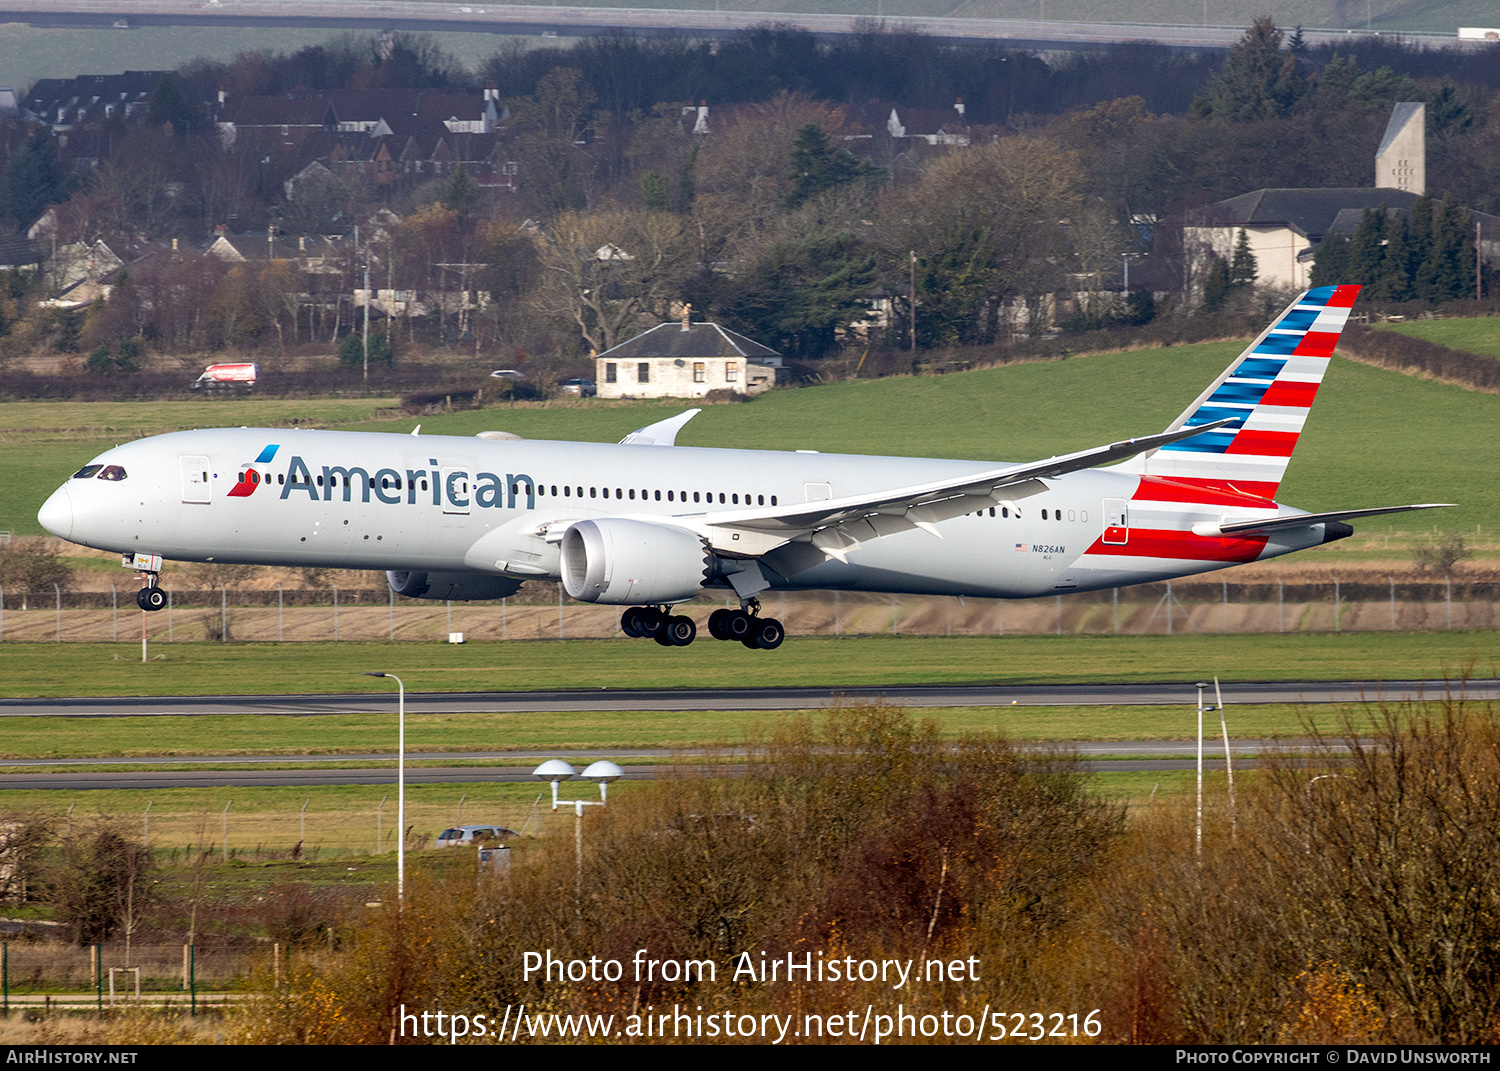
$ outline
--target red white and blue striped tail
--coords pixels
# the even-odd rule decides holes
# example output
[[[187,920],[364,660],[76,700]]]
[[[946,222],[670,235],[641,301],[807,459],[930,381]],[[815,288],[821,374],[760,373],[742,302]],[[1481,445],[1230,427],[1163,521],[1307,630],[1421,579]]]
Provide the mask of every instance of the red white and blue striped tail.
[[[1169,445],[1125,463],[1121,468],[1161,479],[1268,499],[1274,498],[1328,364],[1360,287],[1353,284],[1310,289],[1289,306],[1167,430],[1231,419],[1233,423]]]

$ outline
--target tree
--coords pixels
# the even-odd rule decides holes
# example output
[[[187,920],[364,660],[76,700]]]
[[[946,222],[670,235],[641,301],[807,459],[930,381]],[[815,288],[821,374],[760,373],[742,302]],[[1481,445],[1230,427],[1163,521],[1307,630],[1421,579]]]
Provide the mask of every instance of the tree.
[[[84,946],[104,941],[123,923],[128,936],[149,893],[152,861],[150,852],[107,823],[69,838],[63,843],[61,863],[51,872],[49,896],[57,917],[74,943]]]
[[[452,174],[440,202],[441,206],[462,218],[466,217],[477,201],[479,192],[461,161]]]
[[[1282,49],[1284,36],[1268,16],[1256,20],[1237,44],[1231,48],[1220,71],[1215,74],[1193,105],[1192,114],[1202,118],[1241,122],[1285,117],[1307,91],[1307,82],[1300,72],[1295,54]]]
[[[356,328],[345,337],[338,347],[337,356],[340,367],[348,369],[364,369],[364,337],[361,329]],[[394,354],[382,333],[372,333],[369,338],[369,363],[372,368],[392,368],[394,364]]]
[[[20,147],[12,152],[0,176],[5,196],[6,214],[14,226],[23,231],[38,219],[49,205],[58,203],[65,198],[66,177],[55,143],[48,128],[43,125],[35,128]]]
[[[1214,253],[1210,258],[1203,280],[1203,305],[1206,310],[1217,310],[1225,304],[1232,287],[1228,262]]]
[[[588,155],[579,151],[579,144],[588,130],[596,94],[580,70],[557,66],[540,79],[532,96],[507,101],[517,129],[516,148],[521,164],[522,191],[544,217],[553,218],[563,211],[581,209],[587,202],[585,184],[591,164]]]
[[[1082,177],[1076,156],[1047,139],[1018,136],[945,155],[934,162],[917,182],[895,186],[882,193],[877,218],[891,254],[887,262],[887,290],[907,294],[910,251],[917,254],[917,323],[919,338],[928,344],[979,343],[991,340],[1000,324],[1002,306],[1017,300],[1036,300],[1059,285],[1070,248],[1067,221],[1078,218],[1083,206],[1079,193]]]
[[[1256,259],[1251,251],[1246,229],[1241,228],[1239,232],[1229,269],[1229,282],[1232,287],[1239,287],[1251,285],[1257,277],[1258,271]]]
[[[1425,259],[1417,269],[1413,285],[1416,296],[1429,301],[1443,301],[1472,294],[1473,265],[1475,258],[1473,228],[1468,211],[1460,205],[1452,194],[1445,194],[1433,218],[1431,246]]]
[[[642,209],[615,209],[591,214],[565,213],[550,227],[538,253],[544,278],[536,299],[544,311],[570,319],[589,348],[596,354],[612,347],[641,324],[643,317],[666,320],[670,302],[677,296],[689,272],[687,235],[680,216]]]
[[[876,278],[876,261],[873,251],[851,234],[814,235],[797,242],[779,243],[767,248],[743,282],[721,305],[721,312],[737,329],[768,346],[801,359],[817,359],[836,349],[839,331],[868,315]]]
[[[18,593],[24,598],[28,592],[51,594],[55,584],[60,590],[68,590],[73,584],[72,572],[60,556],[47,548],[46,540],[14,540],[0,554],[0,587],[13,598]]]
[[[795,208],[817,194],[839,186],[860,182],[872,190],[883,184],[887,177],[885,171],[855,157],[846,150],[834,149],[828,135],[817,123],[808,123],[798,131],[791,159],[791,190],[786,199],[787,208]]]

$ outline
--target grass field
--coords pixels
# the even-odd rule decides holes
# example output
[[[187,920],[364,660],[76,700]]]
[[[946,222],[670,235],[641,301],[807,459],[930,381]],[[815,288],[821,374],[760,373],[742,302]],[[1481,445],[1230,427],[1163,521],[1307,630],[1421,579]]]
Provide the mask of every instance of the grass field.
[[[1496,675],[1500,655],[1491,632],[1418,632],[1147,636],[885,637],[794,637],[773,654],[705,641],[684,649],[602,640],[425,645],[374,643],[308,644],[159,644],[150,663],[140,663],[138,644],[0,644],[0,696],[284,694],[366,692],[379,710],[394,700],[391,685],[360,675],[367,669],[400,674],[411,692],[553,689],[598,689],[983,683],[1190,681],[1216,675],[1223,680],[1397,679]]]
[[[1381,325],[1385,329],[1454,349],[1500,359],[1500,317],[1483,317],[1479,318],[1423,321]]]
[[[143,768],[172,768],[171,759],[190,756],[396,754],[396,729],[392,710],[378,709],[369,713],[295,717],[229,715],[93,718],[9,718],[0,751],[0,774],[23,770],[6,766],[6,760],[141,757]],[[419,761],[424,752],[525,750],[566,754],[587,750],[733,748],[766,741],[774,727],[791,713],[699,710],[637,713],[595,712],[408,714],[407,723],[408,756]],[[1000,732],[1026,742],[1186,739],[1193,731],[1194,690],[1184,686],[1182,706],[1106,706],[913,708],[912,717],[933,720],[945,739]],[[1339,729],[1346,711],[1335,705],[1274,704],[1233,706],[1230,733],[1239,739],[1303,736],[1310,723],[1327,732]],[[503,765],[535,765],[535,760],[518,758]],[[698,764],[706,760],[695,754],[683,759]],[[100,767],[113,770],[134,769],[133,765]]]
[[[1018,461],[1044,457],[1161,429],[1207,385],[1242,347],[1236,342],[1088,357],[933,377],[857,381],[772,392],[748,404],[709,407],[678,436],[682,445],[968,458]],[[1484,395],[1338,359],[1331,366],[1282,488],[1281,499],[1311,510],[1429,501],[1456,501],[1460,507],[1405,524],[1407,529],[1465,532],[1500,521],[1500,485],[1492,477],[1500,415],[1500,396]],[[382,400],[289,402],[227,399],[132,406],[113,403],[10,403],[0,409],[0,529],[37,535],[36,509],[72,470],[115,443],[175,427],[278,424],[295,414],[311,425],[407,433],[417,420],[376,416]],[[423,433],[470,436],[483,429],[502,429],[529,437],[614,442],[633,429],[682,410],[686,403],[522,405],[422,417]]]

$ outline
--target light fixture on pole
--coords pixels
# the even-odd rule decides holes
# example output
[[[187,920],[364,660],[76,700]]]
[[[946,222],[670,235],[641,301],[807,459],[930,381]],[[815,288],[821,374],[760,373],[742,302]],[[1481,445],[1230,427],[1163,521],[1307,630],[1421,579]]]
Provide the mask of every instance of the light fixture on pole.
[[[394,679],[398,684],[398,881],[398,906],[404,906],[404,867],[405,819],[404,796],[405,779],[404,774],[404,682],[396,675],[383,672],[366,672],[362,675]]]
[[[610,760],[598,760],[584,770],[581,776],[595,782],[599,787],[601,799],[597,801],[576,799],[559,801],[558,787],[561,782],[579,776],[571,765],[559,759],[552,759],[541,764],[533,772],[533,776],[551,783],[552,801],[552,810],[557,812],[560,803],[572,806],[575,812],[575,911],[581,913],[582,856],[581,822],[584,806],[603,806],[607,805],[607,788],[608,784],[623,777],[623,770]]]

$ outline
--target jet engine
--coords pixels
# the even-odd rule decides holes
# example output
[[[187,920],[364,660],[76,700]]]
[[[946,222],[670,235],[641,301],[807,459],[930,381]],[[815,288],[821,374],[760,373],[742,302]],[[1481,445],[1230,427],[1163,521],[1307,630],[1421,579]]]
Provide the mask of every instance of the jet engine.
[[[575,522],[565,531],[561,546],[561,569],[564,586],[571,597],[586,602],[625,605],[641,605],[677,602],[693,597],[713,574],[713,557],[700,537],[683,529],[642,521],[607,518]]]
[[[411,598],[434,600],[472,601],[497,599],[513,595],[520,589],[521,581],[509,577],[470,571],[420,571],[400,570],[386,572],[389,585],[396,594]]]

